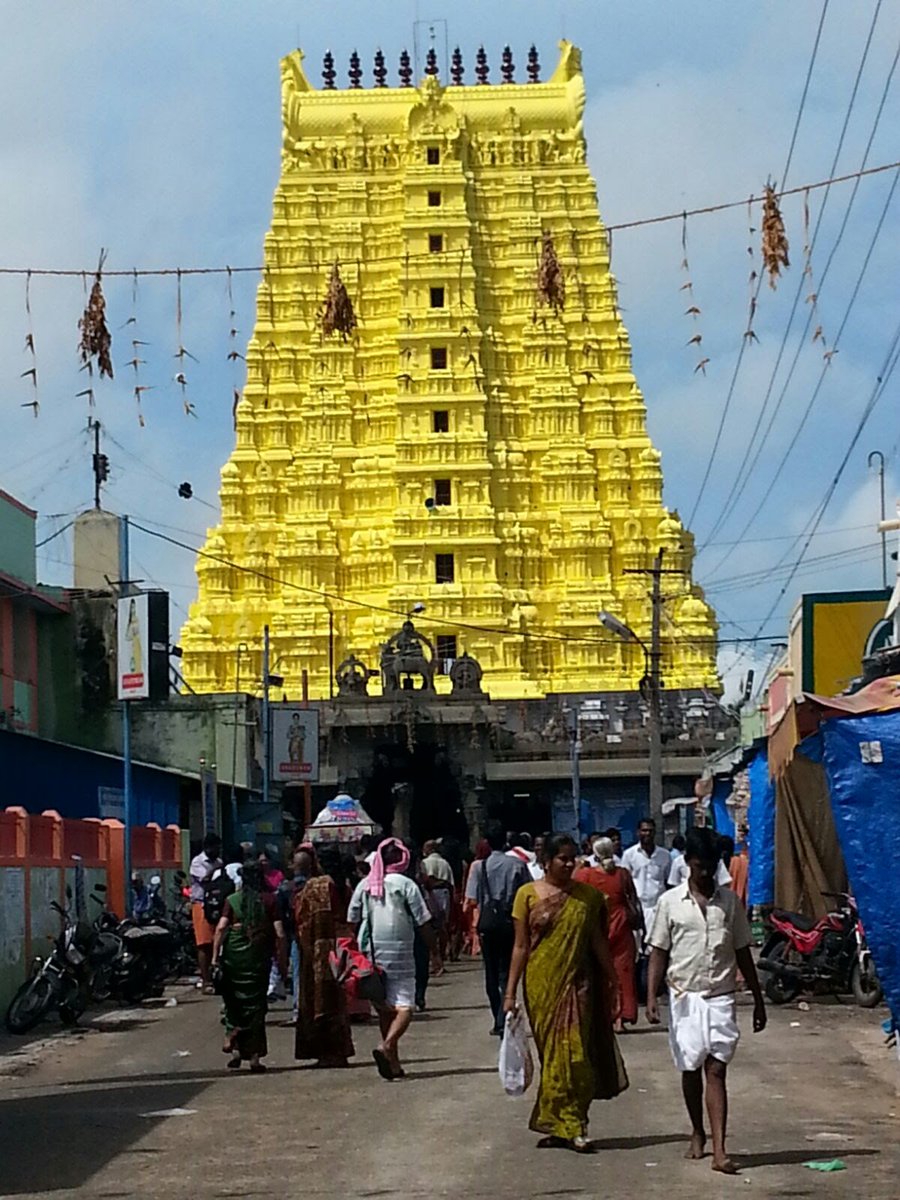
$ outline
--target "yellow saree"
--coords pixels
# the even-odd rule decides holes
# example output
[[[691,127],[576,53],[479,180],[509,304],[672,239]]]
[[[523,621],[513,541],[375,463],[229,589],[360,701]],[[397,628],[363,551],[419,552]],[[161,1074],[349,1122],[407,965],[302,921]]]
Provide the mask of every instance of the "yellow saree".
[[[529,955],[524,978],[525,1003],[541,1064],[540,1086],[530,1122],[531,1130],[568,1140],[587,1134],[588,1110],[593,1099],[612,1099],[629,1086],[624,1064],[613,1034],[608,990],[591,947],[592,932],[598,925],[605,930],[605,899],[595,888],[575,882],[570,892],[554,892],[543,897],[534,883],[521,888],[516,895],[512,916],[528,925]]]

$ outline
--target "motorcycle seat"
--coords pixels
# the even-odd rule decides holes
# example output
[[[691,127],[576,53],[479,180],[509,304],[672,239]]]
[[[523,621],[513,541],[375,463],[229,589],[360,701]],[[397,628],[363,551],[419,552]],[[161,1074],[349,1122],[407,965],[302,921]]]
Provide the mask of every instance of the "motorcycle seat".
[[[130,941],[146,939],[153,939],[169,937],[169,931],[159,926],[152,926],[133,926],[123,931],[123,936]]]
[[[800,932],[807,932],[813,930],[818,922],[815,919],[798,913],[779,909],[773,909],[772,916],[780,921],[791,924]]]

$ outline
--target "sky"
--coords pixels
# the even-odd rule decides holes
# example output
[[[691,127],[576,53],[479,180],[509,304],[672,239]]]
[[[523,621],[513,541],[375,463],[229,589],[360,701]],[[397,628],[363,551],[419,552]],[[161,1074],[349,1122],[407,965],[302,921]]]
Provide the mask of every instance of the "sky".
[[[889,76],[900,44],[900,0],[829,0],[815,59],[811,59],[823,0],[754,3],[574,0],[503,4],[341,0],[326,6],[276,0],[156,0],[151,6],[92,0],[88,20],[81,6],[35,0],[5,10],[0,48],[0,179],[0,268],[93,270],[104,247],[109,269],[258,265],[280,164],[280,57],[300,45],[316,82],[323,52],[331,48],[342,81],[351,50],[358,49],[369,81],[372,53],[381,45],[393,75],[401,48],[427,43],[429,22],[472,63],[482,42],[497,78],[501,49],[510,42],[521,78],[529,44],[536,43],[546,75],[555,66],[560,36],[581,46],[588,100],[584,127],[603,220],[612,225],[759,196],[767,181],[791,188],[900,160],[900,70]],[[689,522],[700,549],[694,574],[718,612],[723,638],[761,640],[723,645],[721,665],[731,679],[766,661],[800,592],[880,586],[879,482],[867,456],[883,452],[888,514],[898,493],[898,374],[878,388],[900,321],[900,188],[893,170],[783,199],[791,263],[775,290],[761,286],[749,340],[750,269],[759,269],[760,205],[613,232],[612,260],[652,439],[663,454],[666,504]],[[39,511],[39,575],[45,583],[71,583],[71,517],[93,501],[87,416],[101,420],[112,473],[103,504],[197,547],[216,520],[218,475],[232,448],[232,389],[243,381],[228,355],[232,309],[241,341],[253,330],[256,277],[211,275],[182,279],[180,332],[177,276],[105,280],[116,379],[90,383],[79,370],[77,322],[86,300],[82,278],[0,275],[0,486]],[[195,592],[192,554],[135,531],[131,574],[170,590],[177,629]],[[134,401],[133,357],[138,358],[144,427]],[[186,348],[184,393],[176,381],[178,345]],[[39,413],[27,406],[34,398],[30,368],[37,366]],[[194,499],[178,498],[182,481],[191,482]],[[95,408],[76,393],[93,385]]]

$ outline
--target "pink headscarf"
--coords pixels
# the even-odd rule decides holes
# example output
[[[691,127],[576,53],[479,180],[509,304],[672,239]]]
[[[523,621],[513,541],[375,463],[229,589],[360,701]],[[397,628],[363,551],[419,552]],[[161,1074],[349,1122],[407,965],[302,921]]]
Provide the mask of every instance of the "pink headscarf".
[[[366,877],[364,883],[366,889],[373,898],[380,899],[384,896],[384,885],[385,875],[389,873],[398,873],[403,874],[408,868],[410,861],[410,854],[403,842],[395,838],[387,838],[379,844],[369,873]],[[397,848],[400,852],[399,860],[390,864],[386,864],[384,858],[384,851],[392,846]]]

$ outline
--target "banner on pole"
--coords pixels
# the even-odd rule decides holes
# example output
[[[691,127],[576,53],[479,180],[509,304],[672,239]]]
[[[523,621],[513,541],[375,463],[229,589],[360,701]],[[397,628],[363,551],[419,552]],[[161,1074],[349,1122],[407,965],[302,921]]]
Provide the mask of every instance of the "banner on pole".
[[[271,704],[270,709],[272,779],[281,782],[318,782],[319,770],[319,711],[288,704]]]
[[[117,695],[120,700],[164,700],[169,693],[169,651],[168,592],[150,591],[120,597],[117,603]]]
[[[118,696],[119,700],[145,699],[150,697],[150,676],[149,665],[150,639],[148,594],[142,593],[118,599],[117,609],[117,662]]]

